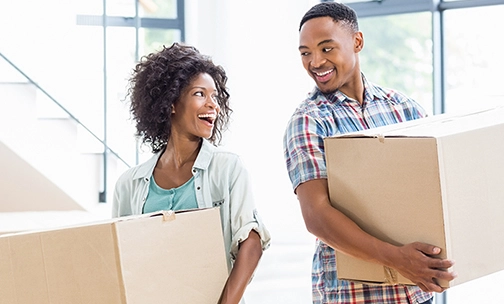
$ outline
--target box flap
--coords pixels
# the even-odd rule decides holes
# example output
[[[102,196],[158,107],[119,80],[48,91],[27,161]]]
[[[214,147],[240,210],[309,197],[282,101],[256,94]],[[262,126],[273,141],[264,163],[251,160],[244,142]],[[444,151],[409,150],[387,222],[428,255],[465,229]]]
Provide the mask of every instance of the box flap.
[[[97,225],[108,224],[112,224],[118,222],[134,220],[140,218],[147,218],[155,216],[160,216],[168,214],[174,211],[159,211],[145,214],[124,216],[122,217],[102,219],[93,219],[90,217],[86,219],[80,219],[81,222],[72,224],[64,224],[57,226],[49,227],[35,228],[27,230],[19,231],[7,231],[0,233],[0,237],[8,237],[14,235],[28,234],[35,233],[55,231],[64,229],[68,229],[82,227],[87,227]]]
[[[504,117],[504,106],[500,106],[473,112],[463,113],[439,114],[419,119],[354,132],[328,137],[325,139],[352,137],[374,137],[378,139],[392,137],[442,137],[472,130],[482,129],[503,121]]]

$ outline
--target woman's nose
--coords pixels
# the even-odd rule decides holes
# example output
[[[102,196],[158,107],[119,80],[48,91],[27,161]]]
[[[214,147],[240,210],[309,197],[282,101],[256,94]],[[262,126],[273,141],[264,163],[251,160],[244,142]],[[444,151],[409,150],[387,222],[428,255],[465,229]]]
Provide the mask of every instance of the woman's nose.
[[[211,96],[207,98],[207,102],[210,106],[211,107],[216,109],[220,109],[220,108],[217,97],[213,97]]]

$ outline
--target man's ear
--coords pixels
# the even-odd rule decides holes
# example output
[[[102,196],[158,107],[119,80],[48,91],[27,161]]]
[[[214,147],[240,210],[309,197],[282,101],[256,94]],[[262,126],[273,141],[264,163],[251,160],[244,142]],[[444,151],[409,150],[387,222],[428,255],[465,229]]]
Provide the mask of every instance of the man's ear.
[[[361,52],[364,46],[364,42],[363,33],[359,31],[354,34],[354,50],[356,53]]]

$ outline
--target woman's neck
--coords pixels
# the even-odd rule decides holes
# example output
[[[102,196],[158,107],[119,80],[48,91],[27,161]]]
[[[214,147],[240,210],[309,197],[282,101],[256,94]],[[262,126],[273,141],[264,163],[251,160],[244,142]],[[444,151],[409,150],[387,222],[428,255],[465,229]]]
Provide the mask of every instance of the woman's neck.
[[[174,138],[170,138],[168,142],[165,150],[159,161],[164,165],[168,165],[175,169],[179,169],[183,167],[188,164],[192,165],[196,159],[199,152],[201,146],[202,140],[194,141],[188,140],[186,139],[182,140]]]

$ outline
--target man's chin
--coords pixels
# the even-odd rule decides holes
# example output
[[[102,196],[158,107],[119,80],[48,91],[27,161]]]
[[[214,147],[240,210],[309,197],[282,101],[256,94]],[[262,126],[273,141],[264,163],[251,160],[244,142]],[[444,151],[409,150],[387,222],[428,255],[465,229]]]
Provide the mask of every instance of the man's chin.
[[[337,91],[338,89],[339,88],[334,89],[336,88],[331,88],[327,87],[317,86],[322,93],[325,94],[331,94]]]
[[[325,94],[330,94],[335,92],[340,88],[335,88],[332,86],[330,86],[326,83],[320,83],[316,82],[315,81],[316,85],[321,92]]]

